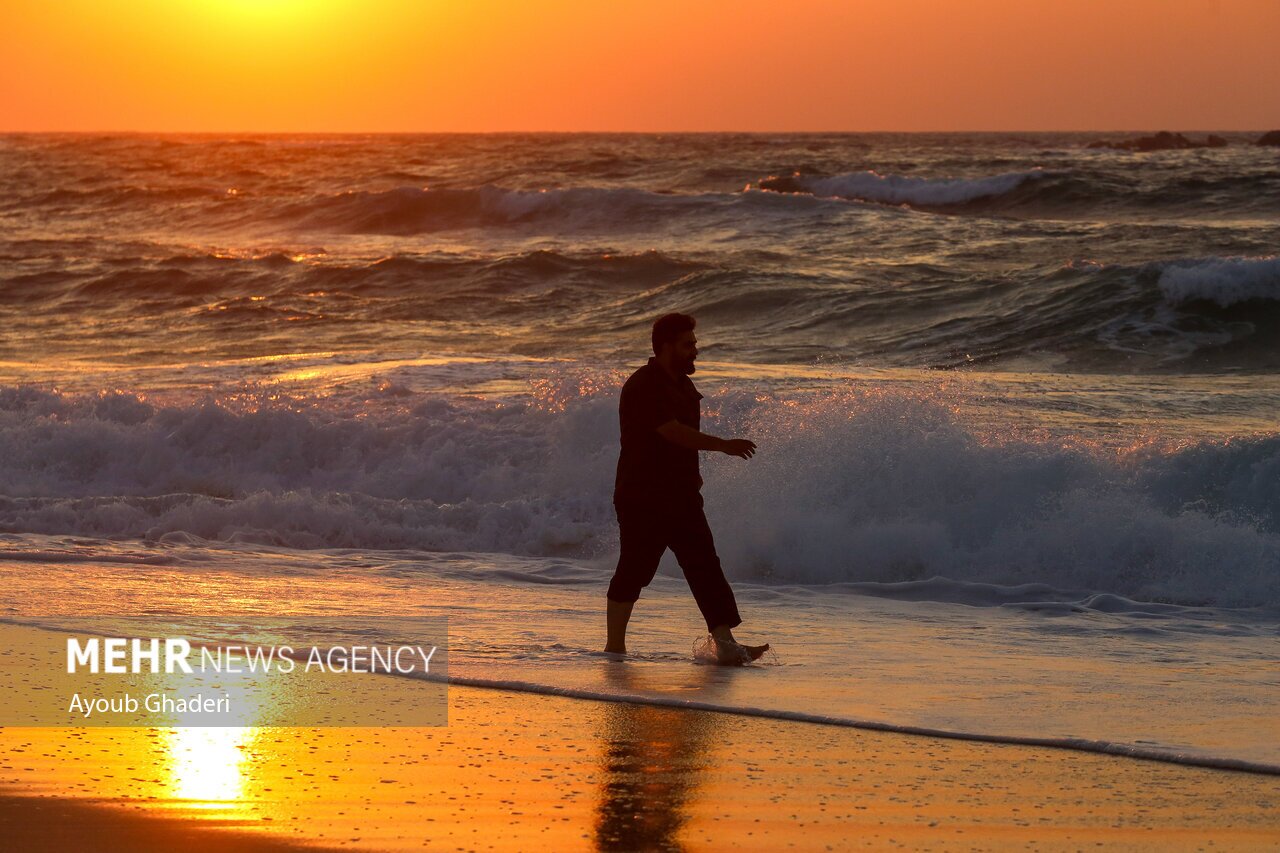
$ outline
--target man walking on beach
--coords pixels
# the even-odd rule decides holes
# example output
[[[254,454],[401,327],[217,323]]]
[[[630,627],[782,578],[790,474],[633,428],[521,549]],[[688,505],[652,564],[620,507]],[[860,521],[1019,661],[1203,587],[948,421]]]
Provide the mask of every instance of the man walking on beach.
[[[741,624],[734,596],[723,572],[703,509],[698,451],[708,449],[749,460],[756,450],[753,442],[743,439],[723,439],[700,432],[700,395],[690,379],[698,352],[694,317],[673,312],[655,321],[652,332],[653,357],[624,383],[620,404],[621,446],[613,500],[620,528],[621,554],[608,591],[606,652],[625,654],[626,627],[641,590],[653,580],[661,557],[669,547],[674,552],[713,639],[719,662],[738,665],[760,657],[769,647],[740,645],[731,630]]]

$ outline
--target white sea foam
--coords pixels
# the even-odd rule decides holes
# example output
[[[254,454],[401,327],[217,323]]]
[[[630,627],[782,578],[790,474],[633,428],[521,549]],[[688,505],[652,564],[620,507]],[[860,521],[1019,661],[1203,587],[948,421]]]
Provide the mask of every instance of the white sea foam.
[[[855,389],[792,398],[738,391],[707,399],[707,429],[752,436],[762,450],[750,463],[719,456],[704,461],[706,506],[730,576],[769,583],[900,582],[940,576],[961,583],[1012,585],[1041,582],[1057,589],[1115,593],[1137,600],[1239,606],[1280,604],[1278,526],[1280,439],[1264,438],[1127,454],[1029,437],[1018,441],[966,421],[950,399],[925,389]],[[563,396],[504,403],[401,391],[375,406],[365,395],[257,403],[245,409],[212,402],[163,406],[126,394],[76,396],[19,389],[0,394],[0,469],[8,496],[0,498],[0,531],[158,539],[173,534],[302,548],[339,547],[606,557],[618,547],[610,497],[617,450],[616,377],[600,383],[568,382]]]
[[[900,175],[882,175],[872,170],[829,177],[801,177],[797,179],[799,185],[816,195],[886,203],[929,206],[942,206],[964,204],[978,199],[1003,195],[1013,191],[1029,181],[1035,181],[1056,173],[1036,169],[971,179],[926,178]]]
[[[766,406],[752,413],[751,435],[764,450],[747,466],[720,459],[708,460],[709,480],[723,489],[708,502],[723,558],[742,575],[774,582],[902,581],[941,576],[958,581],[1012,585],[1038,581],[1062,589],[1106,591],[1144,600],[1245,605],[1280,603],[1280,581],[1269,568],[1280,563],[1280,541],[1267,502],[1277,499],[1266,473],[1280,462],[1280,442],[1273,439],[1196,446],[1180,451],[1146,451],[1123,456],[1036,439],[1016,440],[974,429],[952,411],[952,401],[917,393],[854,393],[816,398],[803,406]]]
[[[1166,266],[1160,274],[1159,286],[1164,297],[1175,304],[1197,301],[1209,301],[1225,307],[1252,300],[1280,301],[1280,258],[1273,256],[1260,257],[1231,257],[1200,259],[1176,262]]]

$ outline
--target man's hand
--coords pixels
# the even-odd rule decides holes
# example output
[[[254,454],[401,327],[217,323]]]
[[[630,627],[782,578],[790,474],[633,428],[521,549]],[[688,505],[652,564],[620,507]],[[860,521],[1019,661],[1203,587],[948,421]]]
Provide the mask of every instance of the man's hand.
[[[752,442],[744,439],[724,439],[703,433],[674,419],[658,427],[657,431],[661,437],[679,446],[696,450],[716,451],[746,459],[754,455],[757,446]]]

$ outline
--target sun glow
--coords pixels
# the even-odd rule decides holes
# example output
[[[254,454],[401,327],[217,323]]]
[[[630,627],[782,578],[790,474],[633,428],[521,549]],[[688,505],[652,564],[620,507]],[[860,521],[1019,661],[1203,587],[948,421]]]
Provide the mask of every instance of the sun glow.
[[[793,0],[780,21],[778,4],[769,0],[650,0],[644,3],[606,3],[596,0],[185,0],[6,0],[0,4],[0,130],[278,131],[695,130],[1201,129],[1269,127],[1274,115],[1265,93],[1280,84],[1270,38],[1280,25],[1280,5],[1272,0],[1126,0],[1065,0],[1032,3],[1018,0]]]
[[[342,42],[349,31],[357,5],[347,0],[207,0],[203,2],[176,3],[154,11],[152,30],[163,22],[167,31],[175,35],[175,41],[209,51],[209,60],[234,66],[245,62],[262,69],[299,69],[314,64],[325,51]]]
[[[166,730],[165,746],[171,761],[168,774],[168,796],[198,807],[219,809],[233,806],[244,794],[245,775],[243,769],[248,749],[257,737],[260,730],[250,727],[177,727]]]
[[[208,20],[211,24],[256,30],[269,30],[278,35],[293,31],[303,31],[331,27],[344,11],[349,12],[355,4],[347,0],[217,0],[213,2],[189,2],[176,5],[188,7],[190,16]]]

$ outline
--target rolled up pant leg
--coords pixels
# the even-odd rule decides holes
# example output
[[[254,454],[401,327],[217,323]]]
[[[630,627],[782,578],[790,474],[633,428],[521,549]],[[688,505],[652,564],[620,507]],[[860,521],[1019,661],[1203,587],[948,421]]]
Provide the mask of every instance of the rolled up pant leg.
[[[681,513],[674,521],[667,544],[672,549],[685,576],[697,604],[706,622],[709,631],[719,626],[735,627],[742,624],[734,594],[725,576],[715,548],[713,537],[699,499],[699,505]]]
[[[668,525],[662,515],[651,509],[614,505],[619,524],[621,551],[618,563],[607,593],[609,599],[620,602],[635,602],[639,598],[641,590],[649,584],[655,575],[661,558],[667,547]]]

